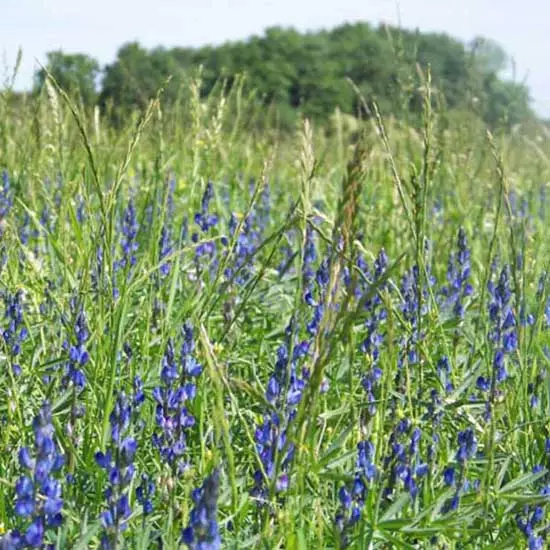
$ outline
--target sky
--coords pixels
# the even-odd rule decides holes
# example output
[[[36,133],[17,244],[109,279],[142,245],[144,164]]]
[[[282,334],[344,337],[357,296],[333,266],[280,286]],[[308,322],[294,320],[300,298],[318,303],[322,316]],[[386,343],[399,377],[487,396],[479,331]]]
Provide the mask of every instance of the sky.
[[[19,46],[23,51],[23,63],[15,86],[19,89],[30,88],[37,59],[44,63],[46,51],[61,49],[69,53],[81,52],[89,54],[105,64],[113,60],[119,47],[126,42],[136,40],[145,46],[198,46],[245,38],[262,32],[266,27],[277,25],[294,27],[300,30],[311,30],[334,27],[345,22],[365,21],[375,24],[384,22],[424,31],[443,31],[465,41],[481,35],[498,41],[515,61],[515,78],[530,86],[534,109],[550,118],[550,66],[547,53],[550,49],[550,3],[545,0],[368,0],[92,0],[0,0],[0,53],[7,68],[13,66]]]

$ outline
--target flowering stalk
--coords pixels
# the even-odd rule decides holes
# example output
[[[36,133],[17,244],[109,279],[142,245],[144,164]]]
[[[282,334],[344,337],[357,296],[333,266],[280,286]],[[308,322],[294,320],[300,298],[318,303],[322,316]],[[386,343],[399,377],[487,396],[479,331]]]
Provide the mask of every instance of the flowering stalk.
[[[29,521],[25,531],[14,530],[5,539],[0,541],[0,547],[16,550],[20,548],[45,548],[44,539],[46,530],[55,531],[63,522],[62,511],[63,504],[61,483],[59,479],[61,470],[64,464],[64,457],[59,451],[54,438],[51,409],[49,402],[45,401],[33,421],[34,445],[32,450],[28,447],[22,447],[19,452],[19,464],[26,472],[17,481],[15,487],[16,491],[15,514],[19,517]]]
[[[106,550],[116,549],[120,534],[127,528],[127,520],[131,513],[129,501],[129,488],[135,473],[134,459],[137,447],[137,442],[131,435],[131,426],[132,408],[124,393],[119,393],[116,398],[115,404],[109,418],[111,429],[110,433],[111,439],[106,453],[100,451],[96,453],[95,459],[98,466],[107,472],[107,484],[104,494],[106,501],[106,509],[101,514],[100,518],[103,529],[101,540],[101,546]]]
[[[193,491],[192,496],[195,506],[191,511],[188,525],[182,532],[181,538],[190,550],[219,550],[221,547],[221,538],[217,521],[217,504],[220,479],[219,470],[215,469],[211,475],[207,477],[203,484],[200,488]]]
[[[357,447],[357,451],[356,468],[353,482],[339,489],[338,496],[340,503],[340,507],[338,512],[335,517],[335,524],[338,535],[339,543],[339,548],[345,548],[350,544],[349,533],[358,522],[360,520],[370,482],[374,480],[377,474],[377,469],[373,462],[375,451],[373,444],[369,441],[360,441]]]

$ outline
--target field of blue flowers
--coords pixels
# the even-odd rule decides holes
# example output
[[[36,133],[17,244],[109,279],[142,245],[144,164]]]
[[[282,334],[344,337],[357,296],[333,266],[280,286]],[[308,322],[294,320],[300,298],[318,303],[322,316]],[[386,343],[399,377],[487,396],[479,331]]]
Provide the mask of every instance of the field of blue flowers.
[[[165,112],[156,100],[142,117],[115,131],[103,124],[98,113],[87,118],[52,84],[47,95],[16,111],[1,103],[0,148],[0,548],[181,548],[364,548],[544,548],[549,534],[550,471],[549,366],[550,323],[547,188],[550,177],[547,136],[491,135],[469,123],[426,109],[423,129],[375,117],[355,141],[303,124],[292,137],[252,126],[251,113],[235,113],[233,97],[202,103],[195,97],[181,111]]]

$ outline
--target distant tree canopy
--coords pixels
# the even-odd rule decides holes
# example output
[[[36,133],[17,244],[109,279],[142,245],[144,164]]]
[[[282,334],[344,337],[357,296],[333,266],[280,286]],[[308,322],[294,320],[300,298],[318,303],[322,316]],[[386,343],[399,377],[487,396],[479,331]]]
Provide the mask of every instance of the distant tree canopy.
[[[68,55],[58,52],[48,53],[48,67],[61,85],[71,90],[79,89],[82,100],[87,104],[98,103],[104,107],[110,105],[120,112],[143,107],[169,77],[173,77],[164,92],[164,102],[175,102],[183,83],[199,66],[203,66],[201,94],[208,95],[221,78],[231,87],[236,75],[246,74],[246,86],[255,90],[262,103],[275,106],[289,118],[298,112],[316,119],[327,120],[337,107],[344,113],[356,113],[361,110],[361,102],[347,79],[353,81],[367,99],[375,99],[383,112],[401,115],[421,109],[419,91],[422,83],[420,75],[430,69],[438,100],[453,109],[473,108],[489,125],[514,124],[531,115],[529,92],[525,85],[504,80],[500,75],[507,63],[507,56],[500,46],[489,40],[478,38],[467,45],[445,34],[423,33],[382,26],[376,28],[366,23],[346,24],[329,31],[300,33],[295,30],[275,27],[247,40],[197,48],[156,48],[148,51],[136,43],[125,44],[118,52],[116,60],[104,68],[101,89],[96,91],[95,85],[99,69],[97,62],[85,55]],[[42,69],[36,77],[38,87],[43,83],[45,75]]]
[[[97,100],[96,82],[100,73],[100,65],[96,60],[85,54],[66,54],[61,51],[52,51],[47,54],[47,69],[63,89],[70,95],[75,96],[79,96],[85,105],[94,104]],[[45,69],[41,69],[35,73],[35,89],[40,90],[42,87],[46,78],[46,73]]]

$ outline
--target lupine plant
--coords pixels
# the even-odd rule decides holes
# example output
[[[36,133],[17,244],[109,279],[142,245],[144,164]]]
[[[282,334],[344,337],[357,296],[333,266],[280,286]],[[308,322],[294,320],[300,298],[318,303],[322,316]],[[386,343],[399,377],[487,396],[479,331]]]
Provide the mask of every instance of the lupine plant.
[[[138,118],[126,113],[110,128],[102,108],[91,119],[51,82],[47,92],[22,98],[0,95],[0,548],[182,548],[209,550],[220,548],[545,548],[550,540],[550,428],[548,423],[550,348],[548,162],[550,147],[545,131],[518,127],[513,135],[485,133],[461,115],[437,111],[436,86],[418,80],[424,72],[415,70],[404,91],[401,104],[423,109],[422,120],[385,121],[375,105],[357,100],[358,114],[370,113],[353,136],[305,121],[293,135],[267,124],[272,109],[261,109],[260,95],[247,104],[241,86],[229,76],[211,98],[203,97],[204,84],[195,79],[176,106],[165,104],[161,93]]]
[[[61,525],[63,521],[62,509],[63,504],[61,472],[64,464],[64,456],[60,452],[56,441],[52,419],[51,405],[46,400],[42,405],[39,412],[32,422],[34,441],[32,447],[24,446],[19,449],[18,458],[20,467],[23,472],[15,484],[15,495],[14,514],[24,522],[24,527],[20,529],[15,529],[6,536],[5,545],[8,549],[28,548],[41,548],[46,546],[45,537],[54,533]]]

